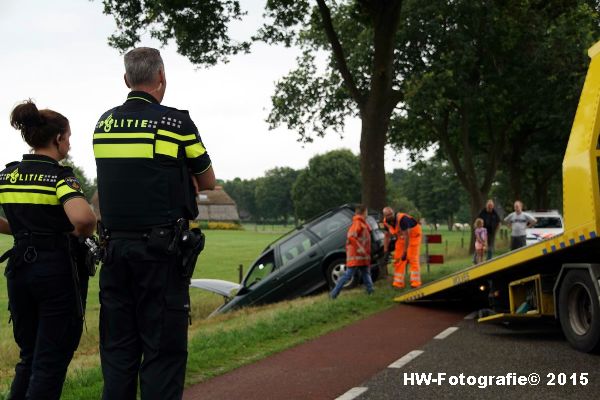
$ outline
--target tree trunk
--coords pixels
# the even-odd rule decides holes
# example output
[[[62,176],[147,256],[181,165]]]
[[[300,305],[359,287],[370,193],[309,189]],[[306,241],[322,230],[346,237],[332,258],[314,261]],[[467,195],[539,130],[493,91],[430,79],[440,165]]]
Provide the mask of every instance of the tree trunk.
[[[447,217],[447,222],[449,232],[450,231],[452,231],[454,226],[454,215],[451,215]]]
[[[399,27],[402,4],[401,0],[389,1],[365,2],[365,6],[372,20],[373,28],[373,54],[372,75],[369,89],[367,93],[363,93],[357,86],[354,76],[347,63],[344,50],[332,21],[330,9],[324,0],[317,0],[317,5],[322,20],[324,32],[331,46],[332,53],[338,71],[350,96],[358,106],[362,123],[360,147],[361,151],[360,157],[362,181],[362,201],[367,207],[378,210],[385,206],[386,193],[385,182],[384,153],[388,128],[393,110],[403,97],[401,92],[394,89],[395,70],[394,65],[395,35]]]
[[[366,111],[362,117],[362,121],[360,147],[360,158],[362,181],[362,202],[369,208],[380,211],[385,206],[386,198],[384,155],[387,131],[389,126],[390,115],[374,108]]]
[[[521,176],[522,172],[521,165],[521,148],[519,144],[513,143],[512,149],[510,157],[509,168],[509,179],[510,195],[512,196],[511,203],[517,200],[522,200],[522,180]]]

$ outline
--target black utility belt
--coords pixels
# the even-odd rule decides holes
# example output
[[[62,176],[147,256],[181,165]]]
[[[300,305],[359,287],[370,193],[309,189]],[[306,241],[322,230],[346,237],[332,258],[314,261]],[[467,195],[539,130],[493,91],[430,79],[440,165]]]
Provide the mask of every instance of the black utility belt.
[[[101,240],[109,241],[114,240],[138,240],[147,242],[148,248],[164,253],[172,253],[175,251],[178,244],[179,236],[175,225],[171,225],[167,226],[158,226],[142,231],[132,231],[112,230],[108,228],[105,228],[102,235]]]
[[[38,250],[54,250],[58,248],[67,248],[68,246],[69,237],[66,233],[60,234],[46,234],[28,233],[26,234],[19,234],[14,236],[14,241],[15,247],[34,247]]]
[[[144,230],[133,230],[129,231],[121,230],[114,230],[105,228],[104,235],[104,239],[108,240],[113,239],[141,240],[149,240],[150,238],[155,236],[160,237],[168,237],[174,233],[174,225],[169,225],[167,226],[160,226],[154,227]]]

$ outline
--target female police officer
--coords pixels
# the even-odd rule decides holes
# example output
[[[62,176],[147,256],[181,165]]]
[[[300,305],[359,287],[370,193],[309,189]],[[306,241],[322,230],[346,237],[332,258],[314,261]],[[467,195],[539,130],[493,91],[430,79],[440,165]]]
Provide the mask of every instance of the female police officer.
[[[87,292],[87,276],[78,272],[73,259],[74,236],[90,236],[93,232],[96,219],[84,197],[79,183],[70,168],[57,163],[66,157],[69,150],[70,129],[68,119],[53,110],[38,110],[33,102],[27,101],[14,108],[11,115],[11,125],[20,131],[24,140],[33,150],[32,154],[24,155],[22,161],[11,163],[0,173],[0,201],[8,221],[0,221],[0,232],[13,234],[14,244],[6,269],[10,313],[12,318],[14,337],[20,349],[20,360],[16,366],[9,399],[59,399],[67,368],[81,337],[84,305]]]

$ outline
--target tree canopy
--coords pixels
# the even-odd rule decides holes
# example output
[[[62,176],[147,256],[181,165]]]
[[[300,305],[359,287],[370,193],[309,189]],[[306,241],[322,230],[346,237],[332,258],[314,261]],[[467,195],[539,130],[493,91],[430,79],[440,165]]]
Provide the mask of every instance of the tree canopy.
[[[228,60],[228,56],[248,51],[250,47],[250,43],[246,41],[238,41],[231,39],[229,31],[229,24],[234,21],[241,20],[245,14],[242,10],[238,0],[102,0],[104,7],[104,13],[113,16],[117,25],[117,31],[109,39],[109,45],[124,52],[134,47],[140,40],[140,34],[147,33],[165,45],[171,40],[175,41],[179,53],[186,57],[194,64],[208,66]]]
[[[255,192],[255,196],[258,214],[263,218],[271,220],[281,219],[286,223],[289,216],[295,216],[293,200],[292,199],[292,188],[295,182],[299,172],[289,167],[280,167],[266,171],[265,176],[257,181]]]
[[[315,156],[310,160],[307,168],[301,171],[293,187],[292,194],[297,216],[301,219],[308,219],[323,211],[345,203],[360,202],[360,188],[361,190],[359,160],[350,150],[335,150],[324,154]]]
[[[539,177],[534,168],[545,170],[546,181],[560,173],[560,163],[588,63],[586,51],[598,36],[598,12],[586,2],[574,0],[483,2],[434,0],[407,10],[404,32],[411,48],[402,54],[402,62],[406,72],[406,94],[403,112],[395,122],[392,142],[399,148],[408,148],[418,152],[434,144],[439,146],[440,155],[449,161],[460,183],[468,193],[472,218],[480,210],[489,194],[499,169],[505,169],[511,177],[511,182],[517,182],[531,175]],[[519,196],[519,191],[513,189],[513,196]],[[528,163],[520,162],[528,155]]]

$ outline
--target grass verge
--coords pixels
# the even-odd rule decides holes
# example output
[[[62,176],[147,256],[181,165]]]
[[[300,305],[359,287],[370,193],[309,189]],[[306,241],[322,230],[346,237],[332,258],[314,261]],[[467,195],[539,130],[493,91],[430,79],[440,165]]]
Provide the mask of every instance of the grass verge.
[[[376,294],[367,297],[361,289],[344,291],[336,301],[332,301],[324,294],[262,307],[246,309],[209,319],[202,319],[220,303],[220,297],[192,291],[194,307],[192,311],[195,321],[190,331],[189,354],[186,385],[197,383],[255,361],[342,327],[392,306],[394,297],[399,293],[391,288],[389,282],[379,281],[376,285]],[[236,274],[235,265],[240,262],[249,263],[274,236],[238,231],[224,232],[210,231],[211,247],[202,255],[201,266],[196,277],[217,278],[235,280]],[[82,344],[72,364],[64,387],[62,399],[82,400],[100,398],[102,387],[102,379],[97,351],[97,288],[95,288],[88,303],[88,331],[82,339]],[[433,280],[470,265],[469,257],[453,258],[442,266],[432,266],[430,274],[422,267],[424,282]],[[7,367],[12,361],[6,362],[0,388],[0,399],[5,395],[12,373]],[[2,344],[13,350],[17,350],[4,329]],[[6,300],[5,285],[0,288],[0,305]]]

